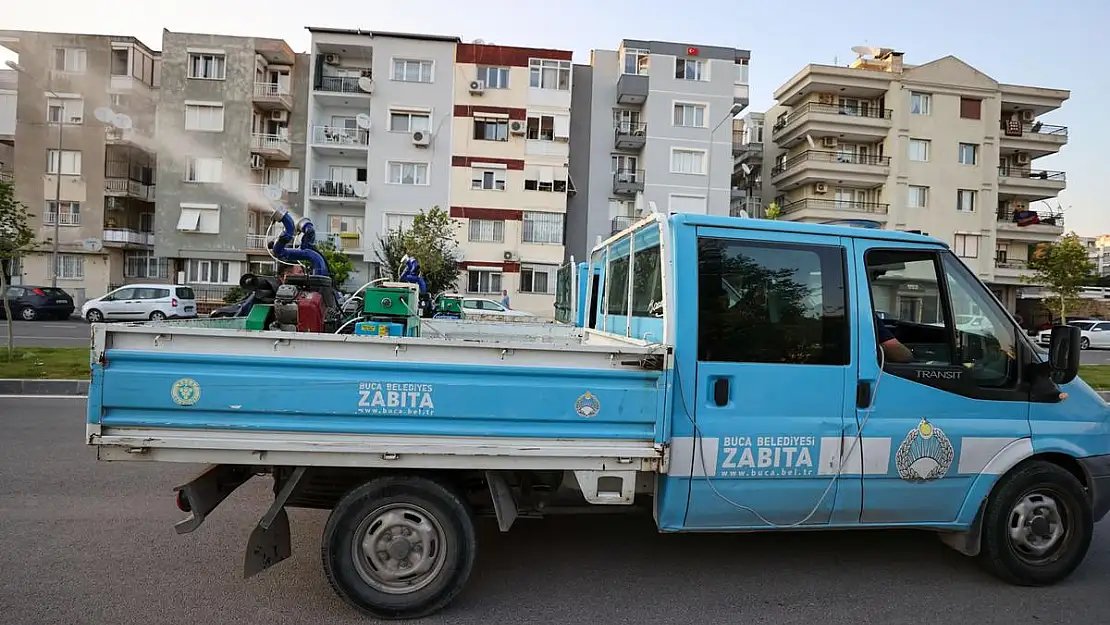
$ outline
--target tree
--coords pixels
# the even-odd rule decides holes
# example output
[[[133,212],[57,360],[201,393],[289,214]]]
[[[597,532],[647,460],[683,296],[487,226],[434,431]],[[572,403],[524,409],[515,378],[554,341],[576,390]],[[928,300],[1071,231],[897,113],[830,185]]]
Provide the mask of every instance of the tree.
[[[397,280],[402,257],[407,254],[416,258],[420,264],[421,272],[428,285],[429,292],[432,296],[456,289],[459,267],[458,241],[457,234],[460,224],[451,218],[447,212],[436,206],[415,216],[412,227],[408,229],[398,228],[390,231],[379,237],[376,256],[386,275],[392,280]]]
[[[332,279],[333,285],[337,288],[345,284],[354,268],[353,264],[346,252],[338,248],[329,240],[317,242],[316,247],[325,260],[332,275]]]
[[[6,181],[0,181],[0,299],[3,303],[5,318],[10,321],[6,323],[7,337],[7,356],[10,361],[13,354],[13,332],[11,320],[13,316],[9,301],[6,295],[12,267],[16,259],[31,248],[35,240],[35,234],[29,225],[31,215],[24,204],[15,200],[13,183]]]
[[[1023,281],[1042,286],[1051,294],[1051,304],[1044,302],[1051,309],[1056,305],[1062,323],[1066,322],[1066,312],[1076,304],[1081,288],[1089,282],[1095,269],[1089,259],[1087,250],[1073,231],[1056,242],[1041,244],[1034,249],[1028,262],[1029,268],[1034,272],[1034,276],[1023,276]]]

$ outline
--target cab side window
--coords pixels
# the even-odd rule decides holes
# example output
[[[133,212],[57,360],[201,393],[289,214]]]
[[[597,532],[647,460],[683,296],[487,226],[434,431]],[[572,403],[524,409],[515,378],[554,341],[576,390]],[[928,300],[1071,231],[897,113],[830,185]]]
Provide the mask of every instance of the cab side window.
[[[699,361],[826,365],[843,365],[850,362],[850,333],[845,296],[845,256],[841,247],[700,238],[698,244],[698,328]]]

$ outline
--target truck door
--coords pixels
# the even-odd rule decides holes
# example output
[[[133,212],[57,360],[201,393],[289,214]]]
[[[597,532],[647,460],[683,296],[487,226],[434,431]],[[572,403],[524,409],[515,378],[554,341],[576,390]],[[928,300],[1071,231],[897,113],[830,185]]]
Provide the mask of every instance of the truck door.
[[[953,253],[940,248],[859,239],[855,259],[858,307],[855,312],[858,331],[860,387],[874,392],[872,403],[863,402],[857,407],[856,421],[862,425],[863,493],[862,522],[887,525],[955,522],[975,478],[987,468],[990,460],[1006,446],[1030,435],[1028,408],[1029,388],[1022,384],[1019,363],[1028,344],[1020,340],[1016,325],[994,297]],[[896,338],[881,349],[879,339]],[[856,437],[860,431],[850,428],[850,437]],[[880,353],[886,362],[880,370]]]
[[[856,379],[846,298],[850,287],[845,241],[838,237],[709,228],[697,228],[696,260],[676,271],[681,276],[697,276],[696,288],[685,293],[679,284],[677,344],[697,347],[677,356],[684,364],[696,359],[695,367],[681,366],[676,370],[675,432],[682,432],[683,415],[694,422],[692,439],[674,439],[669,480],[687,478],[689,495],[684,525],[687,529],[770,528],[768,523],[812,525],[830,524],[837,500],[835,461],[840,450],[845,415],[852,415]],[[847,517],[854,521],[860,505],[857,481]],[[693,403],[686,408],[686,386],[693,386]],[[695,377],[689,384],[684,377],[692,370]],[[683,300],[687,297],[696,298],[696,307]]]

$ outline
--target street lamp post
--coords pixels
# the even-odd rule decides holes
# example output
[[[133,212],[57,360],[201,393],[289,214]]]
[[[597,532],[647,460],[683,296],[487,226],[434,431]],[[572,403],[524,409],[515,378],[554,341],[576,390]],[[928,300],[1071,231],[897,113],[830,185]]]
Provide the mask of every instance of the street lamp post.
[[[706,163],[707,167],[706,196],[706,209],[708,214],[710,204],[712,175],[712,157],[714,149],[713,139],[716,132],[725,122],[731,120],[745,108],[743,104],[735,103],[730,108],[728,112],[709,132],[709,148]]]

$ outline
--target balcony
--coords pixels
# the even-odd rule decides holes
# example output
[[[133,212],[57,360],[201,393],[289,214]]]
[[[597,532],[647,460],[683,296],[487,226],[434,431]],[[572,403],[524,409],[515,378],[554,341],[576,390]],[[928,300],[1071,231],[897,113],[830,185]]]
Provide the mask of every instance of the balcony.
[[[616,149],[637,151],[643,148],[646,141],[646,123],[621,121],[615,124],[614,133],[614,146]]]
[[[629,104],[640,105],[645,102],[648,94],[649,82],[647,75],[625,73],[620,76],[617,83],[617,102],[621,104]]]
[[[155,189],[154,185],[148,185],[136,180],[125,178],[105,177],[105,195],[116,197],[128,197],[150,202],[155,202]]]
[[[641,218],[633,216],[616,216],[611,221],[611,227],[610,236],[614,235],[628,228],[636,221]]]
[[[843,142],[875,142],[885,138],[892,126],[892,110],[868,106],[856,106],[825,104],[810,102],[795,108],[778,120],[772,130],[772,135],[775,142],[786,148],[805,140],[807,134],[816,139],[828,136],[836,137]]]
[[[142,232],[130,229],[122,228],[106,228],[103,231],[103,235],[102,240],[104,245],[108,247],[128,248],[135,247],[152,247],[154,244],[154,234],[151,232]]]
[[[763,206],[762,197],[740,197],[732,200],[730,204],[730,216],[735,217],[742,217],[744,212],[749,217],[757,217],[762,214]]]
[[[1027,261],[1021,260],[1012,260],[996,259],[994,265],[994,272],[996,280],[1000,280],[1008,282],[1020,282],[1023,275],[1028,274],[1028,268]]]
[[[279,200],[283,197],[285,192],[280,185],[257,183],[248,184],[250,190],[249,205],[267,208],[271,208],[273,202]],[[277,200],[271,199],[272,198],[277,198]]]
[[[804,184],[836,180],[848,186],[865,187],[877,186],[885,183],[889,174],[890,158],[850,152],[807,150],[785,160],[772,168],[771,175],[775,185],[780,191],[795,188]]]
[[[4,171],[0,171],[0,182],[10,182],[8,183],[14,182],[14,175],[12,172]]]
[[[1019,211],[999,210],[996,214],[996,227],[999,238],[1029,242],[1041,242],[1054,240],[1064,233],[1064,214],[1040,211]]]
[[[743,142],[742,134],[734,132],[733,134],[732,151],[737,163],[750,163],[762,161],[764,147],[762,142]]]
[[[360,203],[365,201],[365,189],[366,183],[351,182],[326,179],[311,179],[309,193],[311,199],[315,200]]]
[[[886,216],[889,211],[889,204],[828,199],[806,198],[782,206],[780,214],[794,221],[812,221],[821,222],[835,220],[843,220],[847,217],[854,218],[872,220],[881,222],[886,220]]]
[[[293,105],[292,95],[288,87],[283,86],[277,83],[261,82],[255,82],[254,87],[253,102],[260,109],[266,111],[273,111],[277,110],[292,111]]]
[[[258,154],[268,159],[281,160],[288,161],[291,157],[291,143],[286,135],[272,134],[252,133],[251,138],[251,152]]]
[[[1051,125],[1038,122],[1031,123],[1007,119],[1000,122],[1000,128],[1002,132],[1000,139],[1000,147],[1003,152],[1027,152],[1033,159],[1056,153],[1068,142],[1068,127]]]
[[[367,100],[372,93],[362,89],[359,83],[360,79],[372,77],[371,68],[348,68],[360,73],[357,75],[329,75],[326,71],[320,75],[316,77],[313,87],[313,94],[321,103],[330,106],[342,106],[352,104],[352,100],[357,101]],[[365,102],[359,102],[359,106],[365,106]]]
[[[80,213],[66,212],[62,212],[60,216],[59,226],[78,226],[81,224]],[[43,212],[43,224],[53,226],[58,215],[55,211]]]
[[[105,128],[105,139],[107,144],[112,145],[118,145],[133,146],[145,150],[156,151],[152,149],[152,139],[147,135],[134,128],[122,129],[109,126]]]
[[[330,233],[325,235],[326,240],[330,241],[337,249],[348,252],[362,252],[360,234],[356,232],[342,232],[338,233]]]
[[[645,172],[641,169],[618,169],[613,176],[613,193],[620,195],[633,195],[644,190],[644,184]]]
[[[313,126],[311,137],[311,147],[319,153],[340,156],[344,156],[361,153],[367,149],[369,144],[369,131],[358,128],[349,128],[341,126]]]
[[[1066,173],[1061,171],[1037,170],[1011,166],[1004,166],[999,168],[999,194],[1000,198],[1016,197],[1032,201],[1042,200],[1054,197],[1066,188]]]
[[[247,234],[245,237],[245,249],[252,251],[256,251],[260,250],[265,251],[267,248],[267,236],[264,234]]]

